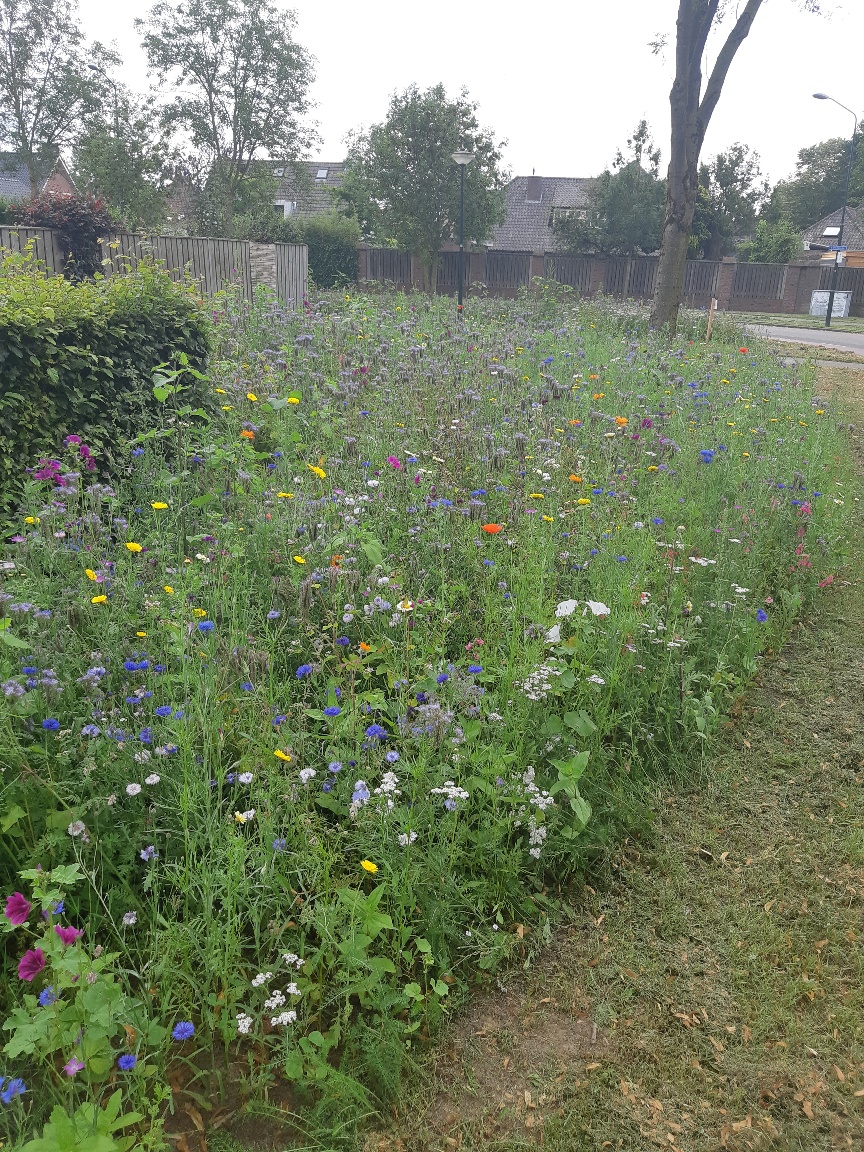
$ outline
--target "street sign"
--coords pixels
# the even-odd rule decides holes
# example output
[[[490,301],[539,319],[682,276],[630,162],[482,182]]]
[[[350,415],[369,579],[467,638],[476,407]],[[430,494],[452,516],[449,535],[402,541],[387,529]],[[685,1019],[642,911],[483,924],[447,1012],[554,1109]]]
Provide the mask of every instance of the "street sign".
[[[846,246],[830,246],[829,251],[836,252],[844,252],[848,250]]]

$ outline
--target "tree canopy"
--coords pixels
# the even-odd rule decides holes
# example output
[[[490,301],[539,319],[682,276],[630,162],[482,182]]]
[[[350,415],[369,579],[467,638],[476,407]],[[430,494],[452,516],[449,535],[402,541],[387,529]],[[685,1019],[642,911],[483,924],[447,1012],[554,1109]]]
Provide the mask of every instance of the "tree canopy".
[[[849,157],[850,139],[834,138],[801,149],[798,153],[794,177],[776,184],[765,212],[766,218],[773,223],[785,217],[800,231],[841,207]],[[864,204],[864,135],[858,134],[849,190],[849,203],[854,206]]]
[[[503,143],[496,143],[492,132],[479,126],[476,106],[464,88],[451,100],[440,83],[422,92],[416,84],[392,96],[385,120],[355,134],[349,144],[347,165],[341,195],[343,209],[356,215],[365,238],[392,242],[415,253],[431,271],[441,246],[454,238],[459,212],[460,186],[459,168],[450,157],[460,148],[472,152],[474,159],[465,169],[465,235],[467,243],[482,244],[503,217],[505,175],[501,163]]]

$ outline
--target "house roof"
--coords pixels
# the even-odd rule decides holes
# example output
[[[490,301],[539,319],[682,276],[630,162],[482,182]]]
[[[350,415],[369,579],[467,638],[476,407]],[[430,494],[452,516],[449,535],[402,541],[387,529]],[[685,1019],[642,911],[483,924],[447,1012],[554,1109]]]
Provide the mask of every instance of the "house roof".
[[[497,250],[543,252],[555,249],[551,225],[553,210],[587,208],[590,189],[593,182],[591,178],[516,176],[508,185],[506,191],[506,221],[494,231],[491,246]]]
[[[291,202],[296,204],[295,215],[314,215],[332,210],[334,206],[333,191],[341,186],[345,167],[345,161],[333,162],[315,160],[291,164],[283,161],[267,161],[270,169],[279,182],[274,202]]]
[[[826,229],[839,228],[843,209],[838,209],[817,222],[803,232],[802,237],[805,246],[815,245],[825,249],[837,244],[837,233],[828,236],[824,234]],[[864,251],[864,207],[847,207],[843,235],[843,245],[853,251]]]
[[[31,189],[29,175],[26,165],[15,152],[0,152],[0,197],[6,200],[30,199]],[[40,192],[53,172],[62,164],[62,160],[58,159],[40,162],[37,166]]]

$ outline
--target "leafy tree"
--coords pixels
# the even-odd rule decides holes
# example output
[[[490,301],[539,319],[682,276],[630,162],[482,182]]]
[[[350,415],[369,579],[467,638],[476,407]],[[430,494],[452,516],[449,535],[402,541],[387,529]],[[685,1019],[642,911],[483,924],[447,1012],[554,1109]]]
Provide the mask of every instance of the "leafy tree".
[[[792,222],[784,218],[771,222],[763,218],[758,221],[753,239],[742,242],[737,249],[738,259],[742,261],[777,263],[787,263],[801,254],[804,249],[799,231]]]
[[[81,190],[103,198],[117,217],[131,230],[157,230],[164,220],[165,208],[164,188],[170,169],[171,154],[152,103],[137,98],[126,89],[116,86],[111,104],[101,106],[95,114],[88,117],[73,149],[73,162],[76,182]]]
[[[629,156],[617,151],[611,170],[607,169],[597,178],[589,195],[589,204],[583,213],[571,213],[553,221],[553,230],[559,247],[570,252],[618,255],[636,255],[655,251],[659,243],[663,216],[664,184],[658,177],[660,153],[653,143],[647,122],[643,118],[627,142]]]
[[[706,259],[715,260],[734,251],[736,238],[751,235],[755,227],[759,208],[769,195],[769,185],[762,177],[759,156],[746,145],[737,142],[700,167],[697,201],[691,233],[691,248]]]
[[[453,239],[457,228],[460,199],[460,169],[451,159],[452,153],[463,148],[473,153],[475,159],[465,168],[465,205],[464,222],[466,243],[482,244],[496,224],[503,221],[505,174],[501,166],[502,143],[496,143],[491,132],[479,126],[476,105],[463,87],[456,99],[449,99],[443,85],[439,84],[422,92],[415,84],[391,97],[386,120],[350,138],[346,170],[340,197],[344,210],[355,215],[365,238],[394,243],[411,251],[424,263],[430,286],[434,286],[438,254],[443,244]]]
[[[799,150],[794,177],[777,183],[765,213],[766,218],[773,222],[786,218],[801,231],[842,206],[850,144],[850,139],[832,138],[817,144]],[[849,203],[854,206],[864,204],[864,136],[858,134],[849,190]]]
[[[32,194],[36,195],[45,164],[55,160],[61,147],[68,143],[73,135],[83,108],[102,95],[99,82],[92,79],[87,69],[83,49],[84,41],[72,0],[0,0],[0,138],[27,166]],[[114,60],[114,56],[96,44],[94,48],[103,59]]]
[[[182,133],[191,146],[185,165],[194,176],[200,195],[199,215],[214,233],[229,233],[234,212],[245,212],[272,193],[272,179],[255,166],[256,156],[273,155],[284,161],[298,157],[313,137],[301,120],[309,108],[308,89],[313,77],[313,57],[291,37],[297,17],[267,0],[187,0],[175,6],[163,0],[155,5],[145,20],[136,20],[151,71],[172,81],[177,94],[163,107],[165,125]]]
[[[56,233],[66,255],[65,276],[79,280],[101,271],[102,252],[98,241],[118,225],[104,201],[88,195],[59,195],[46,193],[10,207],[15,223],[27,227],[52,228]]]
[[[671,121],[671,147],[667,181],[662,243],[651,323],[656,328],[667,326],[674,333],[682,297],[690,235],[697,203],[700,155],[706,131],[718,102],[732,62],[751,29],[764,0],[747,0],[737,7],[722,0],[678,0],[675,53],[675,76],[670,93]],[[731,13],[731,26],[720,47],[703,89],[702,67],[709,33]],[[820,0],[797,0],[805,9],[817,12]],[[666,39],[660,36],[651,47],[656,53],[664,47]]]

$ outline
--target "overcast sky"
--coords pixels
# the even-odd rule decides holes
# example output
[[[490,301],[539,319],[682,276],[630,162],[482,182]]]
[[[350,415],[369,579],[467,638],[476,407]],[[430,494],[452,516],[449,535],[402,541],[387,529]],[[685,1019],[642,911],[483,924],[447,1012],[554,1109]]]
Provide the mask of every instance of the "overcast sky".
[[[343,158],[345,132],[384,118],[390,93],[415,81],[422,88],[441,81],[452,94],[464,84],[479,105],[481,122],[507,143],[504,159],[514,175],[592,176],[608,164],[640,118],[647,118],[667,163],[669,124],[668,97],[675,51],[669,48],[664,58],[652,56],[647,44],[663,32],[674,42],[676,0],[544,0],[544,4],[506,0],[297,0],[285,4],[297,12],[296,38],[318,59],[313,93],[322,142],[317,158],[333,161]],[[792,173],[798,148],[832,136],[851,135],[852,117],[831,103],[812,100],[813,91],[824,91],[860,113],[864,107],[860,53],[864,40],[864,0],[836,0],[830,19],[803,13],[799,0],[766,0],[750,35],[737,54],[709,130],[704,156],[740,140],[761,154],[764,172],[774,181]],[[126,64],[120,77],[133,88],[147,88],[146,63],[132,22],[151,7],[147,0],[80,0],[83,25],[89,37],[115,43]],[[708,64],[712,63],[718,43],[709,40]]]

